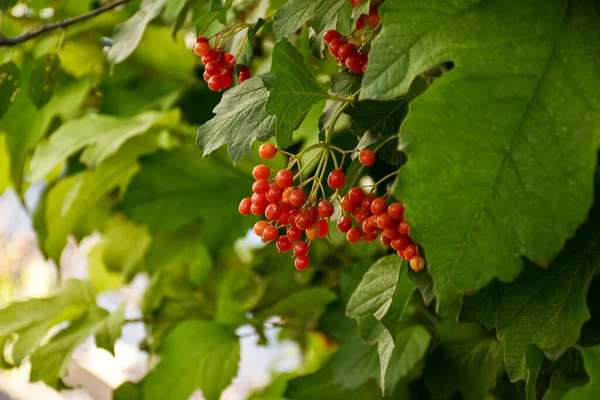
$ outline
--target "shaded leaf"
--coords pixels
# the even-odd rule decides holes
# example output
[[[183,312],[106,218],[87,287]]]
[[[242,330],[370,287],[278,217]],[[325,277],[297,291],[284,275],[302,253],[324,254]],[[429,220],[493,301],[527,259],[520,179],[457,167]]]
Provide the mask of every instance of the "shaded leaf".
[[[6,10],[10,8],[16,4],[18,0],[0,0],[0,10]]]
[[[115,312],[110,314],[99,328],[95,332],[95,340],[98,347],[105,349],[114,355],[114,349],[116,340],[121,336],[121,330],[125,320],[125,314],[126,304],[123,302]]]
[[[599,380],[600,374],[600,346],[594,347],[578,347],[583,356],[585,367],[590,379],[589,383],[582,387],[571,390],[564,398],[566,400],[593,400],[600,397],[600,384]]]
[[[21,80],[19,68],[12,62],[0,65],[0,120],[19,94],[18,89],[20,85],[20,80]]]
[[[336,295],[329,289],[315,287],[317,288],[308,288],[292,294],[280,300],[270,308],[260,312],[260,317],[265,318],[272,316],[284,316],[288,314],[300,314],[324,308],[328,304],[336,300]]]
[[[248,30],[246,35],[246,39],[241,50],[239,52],[236,62],[236,73],[239,73],[242,64],[251,67],[251,62],[254,55],[253,48],[253,41],[256,34],[265,23],[266,21],[260,17]]]
[[[331,364],[334,372],[334,382],[342,388],[356,389],[364,384],[370,379],[378,379],[380,367],[379,364],[379,357],[377,351],[377,347],[366,343],[361,339],[354,325],[350,329],[346,330],[338,352],[332,358]]]
[[[52,54],[35,60],[29,81],[28,90],[28,96],[36,107],[39,108],[43,106],[49,102],[53,95],[58,82],[60,71],[60,59],[54,54]]]
[[[7,143],[7,138],[5,134],[0,133],[0,194],[1,196],[5,189],[11,185],[10,162],[10,156],[8,152]]]
[[[386,392],[392,392],[394,387],[403,379],[407,378],[409,374],[424,358],[431,340],[431,335],[426,329],[419,325],[414,325],[401,330],[397,334],[394,340],[394,346],[389,365],[386,372]]]
[[[346,109],[345,113],[352,117],[352,122],[349,127],[356,135],[361,136],[368,131],[377,134],[381,134],[386,137],[398,134],[399,129],[407,110],[407,103],[404,99],[385,102],[370,100],[365,100],[354,103],[352,106]]]

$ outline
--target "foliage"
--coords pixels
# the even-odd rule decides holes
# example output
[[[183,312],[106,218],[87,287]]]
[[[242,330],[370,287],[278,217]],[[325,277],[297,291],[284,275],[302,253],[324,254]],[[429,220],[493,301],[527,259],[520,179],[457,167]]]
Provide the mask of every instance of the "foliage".
[[[241,358],[238,328],[251,326],[262,344],[276,316],[281,338],[294,339],[304,354],[299,370],[275,376],[271,384],[250,396],[254,399],[435,399],[458,398],[595,399],[599,396],[600,296],[600,168],[597,160],[600,142],[600,4],[593,0],[455,0],[365,0],[353,9],[349,0],[230,1],[156,0],[133,1],[61,30],[51,30],[8,48],[3,40],[23,34],[38,25],[61,21],[93,11],[97,2],[0,0],[0,193],[13,189],[22,199],[33,184],[45,187],[31,214],[42,254],[58,264],[69,237],[79,241],[95,233],[99,241],[87,252],[89,281],[63,280],[47,297],[15,302],[0,310],[0,367],[7,370],[30,362],[32,379],[60,389],[74,349],[90,337],[111,353],[124,325],[139,321],[127,318],[124,305],[111,314],[96,303],[98,293],[127,285],[140,273],[151,278],[140,308],[148,334],[144,349],[159,360],[139,383],[126,382],[115,391],[115,399],[186,399],[199,389],[207,400],[216,400],[237,374]],[[404,204],[411,237],[417,242],[426,267],[421,271],[378,242],[349,244],[332,223],[326,238],[311,242],[309,268],[301,272],[273,243],[263,247],[238,242],[257,220],[238,213],[239,200],[251,194],[253,166],[264,163],[272,170],[302,168],[295,177],[313,185],[308,201],[331,198],[337,217],[343,213],[340,198],[357,185]],[[209,91],[191,37],[212,37],[212,44],[236,55],[233,86],[222,92]],[[352,72],[327,53],[323,34],[334,28],[369,55],[365,75]],[[338,191],[319,186],[333,169],[344,170],[347,179]],[[257,140],[277,144],[278,155],[264,161],[256,155]],[[378,158],[373,166],[361,164],[357,150],[372,149]],[[355,30],[356,24],[378,12],[382,23]],[[10,12],[15,5],[29,8],[25,18]],[[240,79],[243,65],[250,68],[253,78]],[[47,20],[39,10],[53,6],[54,14]]]

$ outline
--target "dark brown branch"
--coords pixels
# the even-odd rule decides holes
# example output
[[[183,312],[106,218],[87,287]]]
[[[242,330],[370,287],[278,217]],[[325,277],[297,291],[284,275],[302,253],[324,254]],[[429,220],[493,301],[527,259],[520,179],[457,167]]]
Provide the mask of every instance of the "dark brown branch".
[[[105,5],[85,14],[52,24],[46,25],[38,29],[13,38],[7,38],[0,34],[0,47],[7,46],[13,46],[59,28],[64,28],[76,23],[81,22],[115,8],[132,0],[117,0],[115,2]]]

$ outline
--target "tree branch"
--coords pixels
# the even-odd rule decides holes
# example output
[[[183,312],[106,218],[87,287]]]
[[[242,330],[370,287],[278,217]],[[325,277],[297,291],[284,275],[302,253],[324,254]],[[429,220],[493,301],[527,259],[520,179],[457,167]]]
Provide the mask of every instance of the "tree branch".
[[[52,24],[45,25],[38,29],[13,38],[7,38],[0,34],[0,47],[7,46],[13,46],[59,28],[64,28],[76,23],[81,22],[115,8],[132,0],[117,0],[115,2],[105,5],[85,14]]]

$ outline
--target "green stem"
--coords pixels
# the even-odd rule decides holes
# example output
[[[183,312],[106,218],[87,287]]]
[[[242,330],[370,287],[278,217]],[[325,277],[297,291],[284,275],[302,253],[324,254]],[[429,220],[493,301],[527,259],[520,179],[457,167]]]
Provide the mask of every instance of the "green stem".
[[[344,111],[351,103],[347,102],[346,101],[334,115],[327,130],[325,143],[329,146],[332,140],[334,128],[337,123],[338,120]]]
[[[373,186],[375,188],[386,180],[394,176],[399,174],[399,170],[397,171],[396,171],[387,175],[375,183]]]

